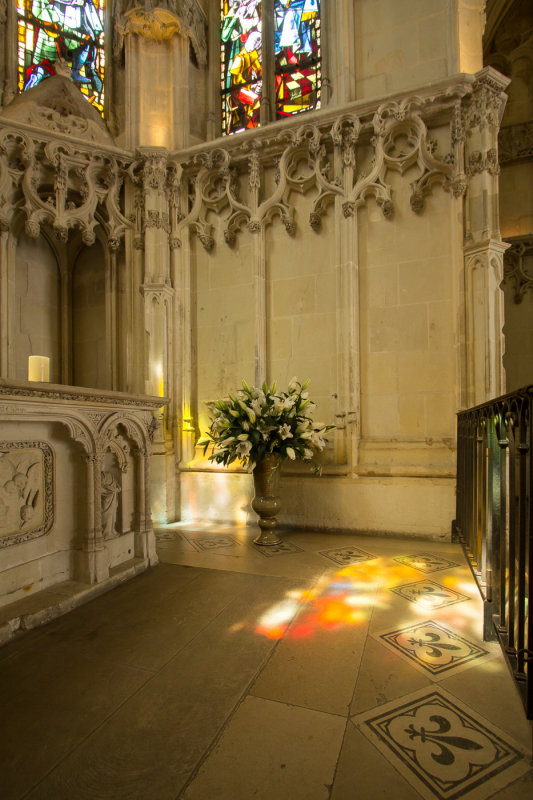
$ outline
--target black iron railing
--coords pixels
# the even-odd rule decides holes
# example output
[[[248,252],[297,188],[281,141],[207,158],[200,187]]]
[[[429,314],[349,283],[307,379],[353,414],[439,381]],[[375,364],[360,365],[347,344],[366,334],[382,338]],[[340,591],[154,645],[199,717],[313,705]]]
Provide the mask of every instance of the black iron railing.
[[[532,493],[533,485],[532,462],[533,436],[532,430],[533,386],[529,386],[458,414],[457,497],[456,519],[453,524],[453,539],[462,543],[484,601],[484,639],[499,639],[521,692],[528,719],[533,719],[533,620],[530,612],[533,596],[531,577],[533,566],[533,512]]]

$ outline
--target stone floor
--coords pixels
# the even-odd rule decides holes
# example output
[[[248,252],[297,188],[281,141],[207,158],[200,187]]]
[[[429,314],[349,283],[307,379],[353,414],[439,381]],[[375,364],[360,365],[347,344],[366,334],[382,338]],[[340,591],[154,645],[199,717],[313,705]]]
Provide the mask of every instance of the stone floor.
[[[318,533],[286,533],[282,547],[257,548],[251,529],[214,526],[191,528],[177,524],[158,531],[160,565],[50,624],[29,632],[0,649],[0,797],[4,800],[105,800],[265,800],[486,799],[514,800],[533,796],[531,730],[498,647],[480,640],[481,603],[459,547],[451,544]]]

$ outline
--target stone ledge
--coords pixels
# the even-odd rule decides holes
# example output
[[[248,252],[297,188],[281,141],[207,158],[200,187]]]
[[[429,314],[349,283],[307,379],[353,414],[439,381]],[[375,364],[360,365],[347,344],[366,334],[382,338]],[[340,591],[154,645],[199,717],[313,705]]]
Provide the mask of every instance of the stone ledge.
[[[97,584],[91,585],[73,581],[65,581],[36,593],[31,596],[7,605],[0,609],[0,646],[12,640],[22,632],[41,626],[112,589],[147,569],[149,565],[148,559],[135,558],[111,569],[109,578]]]

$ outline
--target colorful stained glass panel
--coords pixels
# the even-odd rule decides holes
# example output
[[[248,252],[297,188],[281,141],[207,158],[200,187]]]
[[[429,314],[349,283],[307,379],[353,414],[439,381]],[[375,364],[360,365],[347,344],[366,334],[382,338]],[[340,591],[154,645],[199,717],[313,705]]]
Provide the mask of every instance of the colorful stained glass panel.
[[[275,24],[275,70],[276,92],[276,118],[283,118],[304,111],[320,107],[321,76],[320,67],[320,0],[274,0]]]
[[[221,68],[223,132],[229,134],[259,126],[259,121],[262,90],[262,5],[261,0],[221,0]]]
[[[70,67],[72,80],[91,103],[103,114],[104,88],[104,0],[72,0],[68,3],[61,0],[18,0],[18,41],[19,87],[21,91],[32,87],[51,75],[55,74],[57,61],[61,58]]]

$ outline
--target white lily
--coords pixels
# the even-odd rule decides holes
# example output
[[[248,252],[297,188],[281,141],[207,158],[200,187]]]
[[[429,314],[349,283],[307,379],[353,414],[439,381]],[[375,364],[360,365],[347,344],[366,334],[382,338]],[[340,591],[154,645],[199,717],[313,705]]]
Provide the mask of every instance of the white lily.
[[[291,431],[290,427],[286,422],[284,425],[278,428],[278,432],[281,439],[284,440],[288,438],[293,438],[293,435]]]

